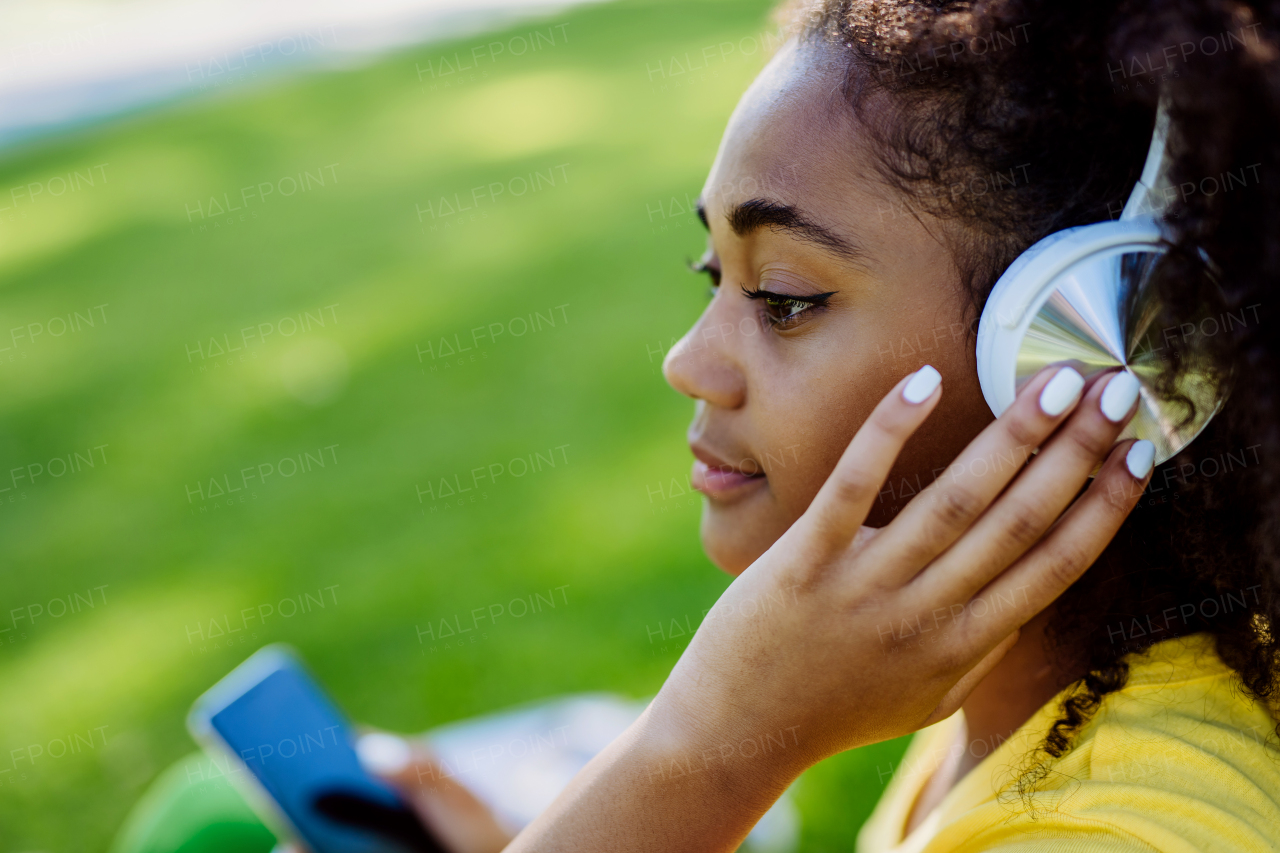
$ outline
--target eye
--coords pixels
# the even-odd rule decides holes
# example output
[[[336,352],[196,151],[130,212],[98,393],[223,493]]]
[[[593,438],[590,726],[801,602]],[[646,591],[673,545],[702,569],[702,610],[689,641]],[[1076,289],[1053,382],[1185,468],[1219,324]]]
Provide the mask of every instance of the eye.
[[[721,281],[721,271],[718,267],[713,265],[708,257],[704,257],[696,262],[691,262],[688,264],[690,271],[701,274],[705,274],[709,277],[710,281],[708,288],[708,298],[713,297]]]
[[[745,296],[749,299],[762,301],[764,318],[776,329],[783,330],[793,328],[804,322],[812,310],[822,308],[835,292],[818,294],[802,297],[758,289],[747,288],[744,284],[742,289]]]

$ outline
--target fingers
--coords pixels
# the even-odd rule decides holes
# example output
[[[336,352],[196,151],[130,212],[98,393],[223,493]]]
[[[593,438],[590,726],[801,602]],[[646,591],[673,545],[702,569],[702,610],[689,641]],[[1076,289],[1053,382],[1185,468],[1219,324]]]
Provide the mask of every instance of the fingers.
[[[1092,385],[1067,422],[1046,442],[1037,456],[968,530],[920,577],[947,600],[966,601],[1038,542],[1078,494],[1091,473],[1107,453],[1136,409],[1140,385],[1129,372],[1123,371],[1108,374]]]
[[[979,645],[993,641],[1014,627],[1023,625],[1051,603],[1082,575],[1108,545],[1144,491],[1153,469],[1154,448],[1150,441],[1127,441],[1114,448],[1088,490],[1067,512],[1049,534],[975,597],[968,608],[968,612],[988,614],[973,623],[978,632],[972,639]]]
[[[384,732],[371,732],[357,740],[357,752],[365,769],[394,784],[406,793],[427,825],[450,853],[497,853],[510,842],[512,835],[480,800],[437,760],[424,742],[407,740]]]
[[[386,732],[371,731],[362,735],[356,742],[356,751],[361,764],[367,771],[390,781],[402,784],[413,784],[417,782],[415,777],[416,763],[429,759],[422,747],[416,747],[403,738]]]
[[[931,413],[941,397],[941,375],[932,367],[927,365],[903,379],[880,402],[856,434],[811,505],[809,517],[824,542],[837,547],[847,545],[865,520],[905,442]]]
[[[362,766],[370,772],[408,791],[417,792],[429,790],[445,797],[451,802],[462,803],[469,806],[476,801],[474,795],[454,779],[454,775],[446,770],[423,742],[409,740],[384,732],[371,732],[359,738],[356,747]]]
[[[413,742],[386,732],[372,732],[362,736],[357,742],[357,750],[362,766],[370,772],[406,790],[420,792],[426,789],[437,793],[453,802],[462,802],[465,798],[468,807],[475,797],[446,771],[422,742]]]
[[[1034,450],[1066,419],[1078,401],[1085,380],[1070,365],[1043,370],[1027,383],[1012,406],[973,440],[954,462],[900,512],[873,546],[893,577],[905,582],[959,538],[1018,473]]]

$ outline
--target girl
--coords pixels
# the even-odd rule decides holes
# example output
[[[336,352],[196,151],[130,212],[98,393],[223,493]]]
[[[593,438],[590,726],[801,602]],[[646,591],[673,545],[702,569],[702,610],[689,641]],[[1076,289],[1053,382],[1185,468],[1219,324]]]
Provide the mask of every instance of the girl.
[[[1268,328],[1269,294],[1280,272],[1280,4],[1229,0],[970,0],[826,0],[788,6],[793,35],[747,92],[732,117],[700,199],[709,246],[697,268],[711,279],[708,308],[664,364],[669,383],[696,401],[689,433],[696,483],[705,496],[702,543],[718,566],[736,576],[643,716],[581,773],[550,808],[506,847],[511,851],[729,851],[804,768],[845,749],[920,731],[860,839],[861,851],[1255,851],[1280,849],[1280,756],[1275,747],[1277,569],[1280,564],[1280,425],[1275,408],[1280,337]],[[1234,387],[1226,406],[1188,449],[1155,469],[1149,442],[1115,441],[1136,408],[1136,385],[1117,372],[1088,383],[1068,365],[1033,376],[1007,412],[994,421],[976,382],[973,324],[999,274],[1030,244],[1058,229],[1114,218],[1136,181],[1152,133],[1158,93],[1168,99],[1174,128],[1169,253],[1156,278],[1175,357],[1194,345]],[[426,819],[455,850],[493,850],[507,842],[463,791],[414,791]],[[421,772],[397,759],[391,776],[411,789]],[[1238,318],[1185,331],[1181,317]]]
[[[745,95],[733,116],[702,194],[713,295],[704,315],[665,362],[668,381],[697,402],[689,435],[705,506],[701,533],[709,555],[737,579],[708,617],[644,717],[590,765],[509,850],[732,850],[762,811],[806,766],[842,750],[923,728],[861,837],[862,851],[1272,850],[1280,848],[1280,755],[1275,750],[1277,666],[1275,581],[1280,540],[1275,379],[1280,338],[1266,328],[1268,296],[1280,272],[1280,4],[1235,2],[863,2],[793,5],[794,36]],[[1150,446],[1115,441],[1136,397],[1119,373],[1085,386],[1068,366],[1043,370],[993,424],[976,382],[971,323],[999,274],[1027,247],[1051,231],[1115,217],[1138,176],[1152,131],[1158,90],[1169,100],[1174,130],[1171,253],[1156,281],[1171,316],[1239,316],[1232,330],[1168,335],[1173,350],[1194,342],[1236,386],[1227,405],[1196,443],[1152,474]]]

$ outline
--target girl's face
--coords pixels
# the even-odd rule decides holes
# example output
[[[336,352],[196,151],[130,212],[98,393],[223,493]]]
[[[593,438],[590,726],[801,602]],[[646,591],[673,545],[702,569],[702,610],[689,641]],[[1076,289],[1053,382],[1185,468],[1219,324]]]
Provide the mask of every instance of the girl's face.
[[[791,43],[784,47],[744,95],[730,121],[700,199],[710,237],[702,262],[716,287],[704,314],[667,356],[663,370],[672,387],[697,401],[688,436],[695,458],[692,483],[706,495],[700,534],[709,557],[724,570],[737,575],[753,562],[805,511],[852,437],[881,398],[906,374],[928,363],[943,373],[945,394],[936,412],[905,448],[867,524],[883,526],[993,418],[978,387],[965,293],[938,220],[906,210],[903,199],[878,179],[871,138],[841,98],[842,69],[829,48]]]

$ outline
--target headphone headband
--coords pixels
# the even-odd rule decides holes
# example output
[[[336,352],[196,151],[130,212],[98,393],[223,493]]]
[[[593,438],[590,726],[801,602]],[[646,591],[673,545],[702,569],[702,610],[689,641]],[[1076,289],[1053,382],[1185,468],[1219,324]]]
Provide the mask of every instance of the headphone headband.
[[[1169,99],[1166,89],[1159,100],[1151,142],[1141,175],[1133,189],[1119,218],[1123,221],[1145,215],[1154,215],[1158,220],[1168,208],[1167,195],[1164,191],[1169,185],[1167,171],[1167,151],[1170,126]]]

